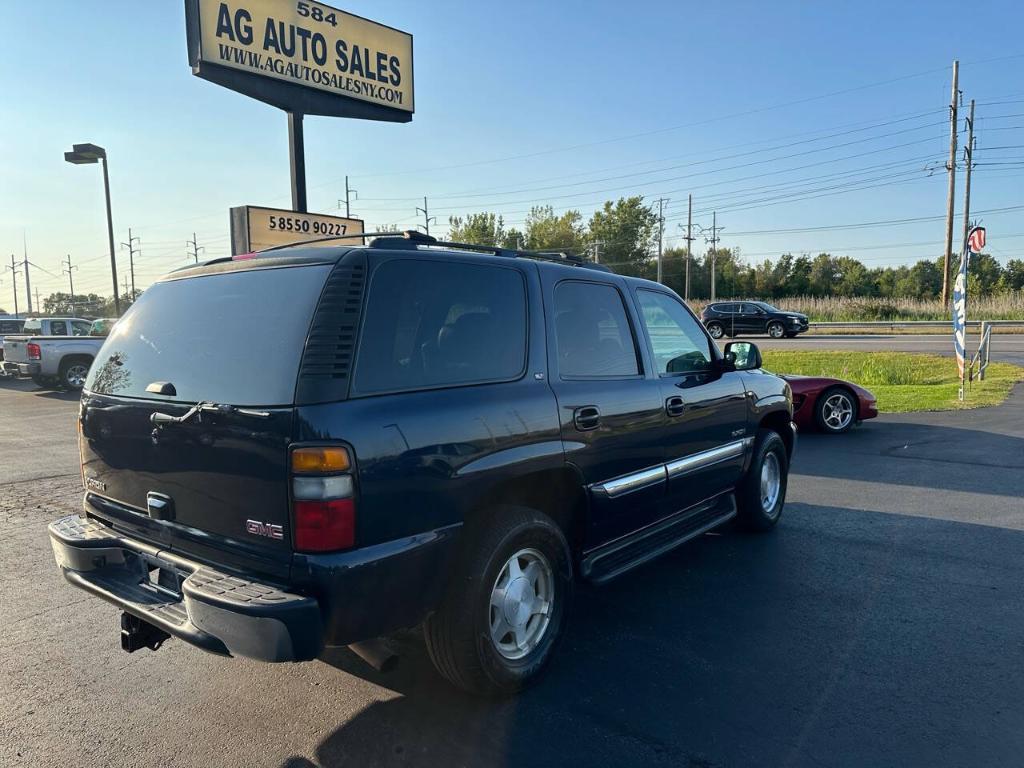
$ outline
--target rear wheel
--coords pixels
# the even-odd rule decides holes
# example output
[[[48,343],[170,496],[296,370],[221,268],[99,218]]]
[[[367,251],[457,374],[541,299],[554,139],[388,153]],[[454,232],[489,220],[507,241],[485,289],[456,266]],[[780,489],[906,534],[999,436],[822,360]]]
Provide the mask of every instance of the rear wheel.
[[[767,330],[768,335],[772,338],[779,339],[783,337],[785,332],[783,325],[777,321],[768,323]]]
[[[721,323],[717,322],[711,322],[707,324],[708,333],[715,339],[721,339],[724,335],[724,329]]]
[[[857,416],[857,401],[850,391],[841,387],[832,387],[821,394],[816,402],[815,413],[816,421],[820,429],[826,433],[839,434],[846,432],[853,426]]]
[[[72,358],[61,363],[59,377],[61,385],[70,390],[77,391],[81,390],[84,386],[89,370],[91,361],[81,358]]]
[[[423,624],[428,653],[439,672],[456,686],[473,693],[488,695],[512,694],[537,681],[548,663],[562,635],[573,590],[573,570],[569,547],[561,530],[546,516],[528,508],[504,506],[489,511],[486,527],[465,531],[470,538],[442,606]]]
[[[788,481],[788,457],[785,446],[779,434],[773,430],[760,429],[757,434],[750,467],[738,486],[736,493],[739,522],[748,529],[759,531],[769,530],[777,524],[783,510]]]

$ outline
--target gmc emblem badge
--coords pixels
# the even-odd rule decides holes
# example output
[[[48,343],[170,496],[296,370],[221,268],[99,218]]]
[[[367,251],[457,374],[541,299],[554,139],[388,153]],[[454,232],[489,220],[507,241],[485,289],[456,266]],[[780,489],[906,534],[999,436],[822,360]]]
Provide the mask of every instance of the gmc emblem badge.
[[[248,519],[245,523],[246,532],[252,535],[260,536],[272,539],[279,540],[283,540],[283,528],[281,525],[261,522],[256,520]]]

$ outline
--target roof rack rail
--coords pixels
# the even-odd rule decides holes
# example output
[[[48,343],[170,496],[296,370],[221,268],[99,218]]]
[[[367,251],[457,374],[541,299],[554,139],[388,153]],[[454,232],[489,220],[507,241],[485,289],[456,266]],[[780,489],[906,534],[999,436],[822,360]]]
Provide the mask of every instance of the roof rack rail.
[[[373,239],[366,247],[401,250],[423,246],[429,248],[461,250],[511,258],[528,258],[611,272],[608,267],[589,261],[578,255],[561,251],[512,249],[475,244],[444,241],[417,230],[406,230],[401,232],[395,231],[356,233],[313,239],[266,248],[258,252],[260,254],[283,249],[337,240]],[[250,254],[229,258],[235,259],[246,257],[252,258]]]
[[[513,249],[476,244],[444,241],[417,231],[407,231],[402,233],[389,233],[377,236],[368,247],[401,250],[409,247],[409,241],[432,248],[461,250],[511,258],[528,258],[601,270],[611,272],[606,266],[587,261],[579,255],[558,251]]]

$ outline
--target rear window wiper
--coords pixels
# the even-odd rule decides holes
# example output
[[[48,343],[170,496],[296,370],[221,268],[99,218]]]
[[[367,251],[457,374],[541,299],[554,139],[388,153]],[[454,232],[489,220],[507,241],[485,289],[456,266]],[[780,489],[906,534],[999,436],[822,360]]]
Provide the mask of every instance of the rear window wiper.
[[[237,414],[261,418],[267,418],[271,416],[270,412],[210,402],[199,402],[181,416],[174,416],[160,412],[153,412],[150,416],[151,423],[158,426],[163,426],[173,424],[181,424],[189,421],[194,417],[198,417],[198,421],[202,422],[202,413]]]

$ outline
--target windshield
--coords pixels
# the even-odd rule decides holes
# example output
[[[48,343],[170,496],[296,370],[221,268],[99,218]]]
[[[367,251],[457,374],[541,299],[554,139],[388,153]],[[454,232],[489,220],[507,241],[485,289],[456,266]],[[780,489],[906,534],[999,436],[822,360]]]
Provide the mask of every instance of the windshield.
[[[176,390],[176,402],[208,401],[236,405],[280,405],[293,403],[298,366],[311,320],[330,264],[222,273],[163,282],[150,287],[115,326],[93,364],[86,386],[93,393],[156,399],[164,397],[145,391],[152,382],[170,382]]]

